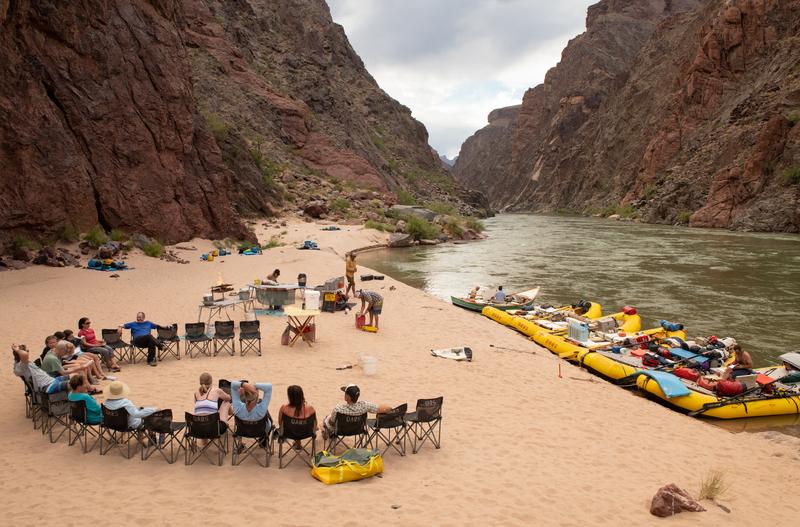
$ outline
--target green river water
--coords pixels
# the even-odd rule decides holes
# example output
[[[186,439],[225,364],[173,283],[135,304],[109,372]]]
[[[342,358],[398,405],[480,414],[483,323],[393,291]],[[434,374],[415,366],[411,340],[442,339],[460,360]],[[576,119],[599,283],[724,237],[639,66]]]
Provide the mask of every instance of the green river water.
[[[800,236],[785,234],[759,234],[632,223],[593,218],[534,215],[502,215],[486,220],[488,239],[480,242],[377,251],[361,255],[358,262],[449,301],[450,295],[464,295],[475,285],[494,287],[501,285],[510,292],[541,286],[538,301],[558,305],[569,304],[581,298],[602,303],[604,313],[618,312],[624,304],[635,306],[643,317],[644,327],[653,327],[660,318],[685,324],[690,336],[734,336],[753,356],[756,366],[772,364],[781,353],[800,349],[800,327],[797,310],[800,306]]]

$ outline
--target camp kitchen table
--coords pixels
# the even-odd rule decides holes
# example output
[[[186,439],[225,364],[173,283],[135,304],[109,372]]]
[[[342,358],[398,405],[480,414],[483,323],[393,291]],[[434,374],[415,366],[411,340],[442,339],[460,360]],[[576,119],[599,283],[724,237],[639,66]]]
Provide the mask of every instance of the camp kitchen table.
[[[249,299],[242,300],[237,297],[225,300],[217,301],[210,304],[199,304],[198,322],[203,321],[203,312],[207,311],[208,315],[207,320],[208,325],[214,317],[222,318],[223,313],[228,320],[231,320],[229,310],[236,310],[240,305],[245,312],[254,310],[254,300],[251,296]]]
[[[287,316],[287,325],[290,332],[293,335],[288,345],[292,347],[301,336],[306,344],[311,347],[312,345],[309,339],[305,338],[305,332],[314,322],[314,317],[322,313],[320,310],[314,310],[304,309],[294,306],[286,306],[284,312]]]

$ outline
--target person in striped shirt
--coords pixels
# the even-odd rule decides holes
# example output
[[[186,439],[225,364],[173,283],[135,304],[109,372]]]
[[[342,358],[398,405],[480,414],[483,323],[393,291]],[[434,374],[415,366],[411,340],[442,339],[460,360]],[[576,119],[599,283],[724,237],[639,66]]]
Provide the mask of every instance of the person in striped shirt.
[[[363,315],[368,312],[369,314],[369,325],[378,329],[379,325],[379,317],[382,312],[383,302],[383,297],[379,294],[375,292],[360,289],[355,292],[355,297],[361,299],[361,306],[360,315]]]

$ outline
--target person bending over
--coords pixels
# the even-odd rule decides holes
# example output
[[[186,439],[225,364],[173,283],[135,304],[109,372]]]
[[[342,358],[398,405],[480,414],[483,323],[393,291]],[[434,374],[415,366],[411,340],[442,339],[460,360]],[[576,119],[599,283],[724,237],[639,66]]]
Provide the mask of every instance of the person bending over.
[[[24,344],[18,345],[12,343],[12,352],[14,360],[14,364],[13,368],[14,374],[30,382],[36,390],[49,394],[66,391],[68,390],[70,377],[66,375],[54,378],[49,375],[35,364],[29,360],[30,354]]]
[[[212,376],[208,373],[203,372],[200,377],[198,390],[194,393],[194,415],[207,415],[219,412],[220,420],[227,430],[227,420],[232,416],[231,405],[231,396],[221,389],[212,385],[213,381]]]
[[[268,407],[271,396],[272,388],[272,383],[259,383],[253,384],[245,382],[235,381],[231,383],[232,410],[235,416],[243,420],[258,421],[268,414]],[[267,424],[267,428],[272,427],[271,418]],[[264,394],[259,401],[259,389]]]
[[[97,339],[95,331],[91,327],[91,320],[87,317],[81,317],[78,322],[78,337],[80,338],[81,346],[85,351],[100,356],[110,371],[117,372],[121,370],[115,358],[114,349],[107,345],[105,341],[101,339]]]
[[[379,318],[382,312],[383,302],[383,297],[379,294],[375,292],[360,289],[355,293],[355,297],[361,299],[361,306],[360,315],[363,315],[368,312],[369,314],[369,325],[373,326],[377,329],[379,326]]]
[[[359,401],[360,394],[360,390],[358,386],[354,384],[340,387],[344,394],[344,404],[337,405],[323,422],[322,430],[325,441],[335,432],[336,418],[339,413],[352,416],[356,416],[368,413],[377,413],[390,411],[392,407],[388,405],[379,405],[371,402],[363,401]]]
[[[156,348],[162,350],[163,346],[151,333],[153,329],[168,329],[168,326],[161,326],[147,320],[144,312],[138,312],[136,316],[136,321],[126,323],[118,327],[118,332],[121,336],[123,329],[131,329],[132,341],[135,346],[148,349],[147,364],[154,367],[157,366],[156,355]]]
[[[77,374],[69,380],[70,392],[67,400],[75,402],[84,401],[86,409],[86,424],[93,425],[99,425],[102,421],[102,413],[100,405],[89,393],[90,389],[90,385],[86,379],[82,374]]]

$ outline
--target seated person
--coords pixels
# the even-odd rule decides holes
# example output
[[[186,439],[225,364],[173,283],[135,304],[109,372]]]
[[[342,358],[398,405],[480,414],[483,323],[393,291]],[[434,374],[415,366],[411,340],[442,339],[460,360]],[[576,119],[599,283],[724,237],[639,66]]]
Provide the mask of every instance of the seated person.
[[[284,416],[291,418],[305,419],[315,414],[315,410],[313,406],[307,405],[305,400],[303,391],[301,387],[297,385],[292,385],[287,388],[288,403],[281,406],[279,413],[278,427],[283,428]],[[297,449],[301,448],[300,442],[296,440],[294,446]]]
[[[271,397],[272,387],[272,383],[259,383],[253,384],[245,382],[233,381],[231,385],[232,409],[234,415],[240,419],[252,421],[258,421],[267,415],[269,402]],[[259,401],[259,389],[264,394]],[[271,427],[272,423],[268,421],[268,427]]]
[[[498,289],[493,298],[494,302],[497,303],[502,303],[506,302],[506,295],[504,291],[503,290],[503,285],[499,286],[498,285]]]
[[[727,367],[722,376],[722,380],[730,380],[735,379],[739,376],[744,375],[749,375],[754,373],[752,369],[753,365],[752,359],[749,353],[745,351],[737,344],[732,346],[732,350],[735,355],[733,364]]]
[[[105,341],[96,338],[96,333],[91,327],[91,322],[88,317],[83,317],[78,320],[79,328],[78,335],[81,347],[87,352],[100,356],[110,371],[119,372],[120,368],[116,361],[114,349],[107,345]]]
[[[392,407],[388,405],[378,405],[374,403],[365,401],[359,401],[360,394],[360,390],[358,386],[354,384],[340,387],[344,394],[344,404],[339,404],[334,408],[329,416],[323,420],[322,427],[323,438],[327,440],[334,431],[336,423],[336,418],[338,413],[354,416],[361,415],[367,413],[378,413],[390,411]]]
[[[783,361],[783,366],[787,374],[780,378],[779,381],[784,384],[796,384],[800,383],[800,369],[785,361]]]
[[[80,373],[71,378],[69,383],[70,387],[70,392],[67,399],[74,402],[83,401],[86,407],[86,424],[95,425],[102,423],[102,414],[100,404],[89,394],[90,386],[85,377]]]
[[[100,359],[97,355],[88,354],[67,337],[72,333],[69,329],[63,332],[58,332],[53,337],[57,335],[64,335],[64,339],[58,339],[68,342],[71,346],[72,354],[62,358],[62,362],[66,364],[82,365],[87,367],[87,371],[91,379],[101,380],[105,379],[102,369]],[[49,336],[45,346],[52,347],[53,345],[52,340]]]
[[[76,363],[78,362],[63,364],[63,358],[72,356],[74,352],[74,346],[66,341],[62,340],[57,342],[55,348],[49,350],[42,361],[42,365],[41,369],[52,377],[60,377],[76,373],[85,373],[89,379],[91,368],[91,363]]]
[[[480,289],[478,285],[476,287],[472,289],[468,295],[468,299],[473,300],[475,300],[477,297]]]
[[[34,363],[29,360],[30,355],[24,344],[20,345],[12,344],[12,351],[14,359],[14,374],[30,382],[35,389],[48,394],[67,391],[70,377],[67,375],[53,378]]]
[[[126,323],[118,327],[118,332],[121,336],[123,329],[131,329],[132,342],[136,347],[148,349],[147,364],[153,367],[157,366],[156,355],[155,349],[163,350],[163,344],[156,339],[150,332],[154,329],[169,329],[171,326],[161,326],[147,320],[144,312],[138,312],[136,316],[136,321]]]
[[[131,391],[127,384],[120,381],[114,381],[108,387],[108,393],[105,401],[102,405],[111,410],[119,410],[123,408],[128,411],[128,426],[132,429],[140,429],[143,423],[143,418],[152,414],[159,410],[155,407],[136,407],[127,397]]]
[[[217,387],[212,386],[213,381],[212,376],[208,373],[203,373],[200,377],[199,387],[194,396],[194,415],[207,415],[219,412],[221,422],[227,426],[226,421],[232,416],[231,403],[231,396],[221,389]]]

